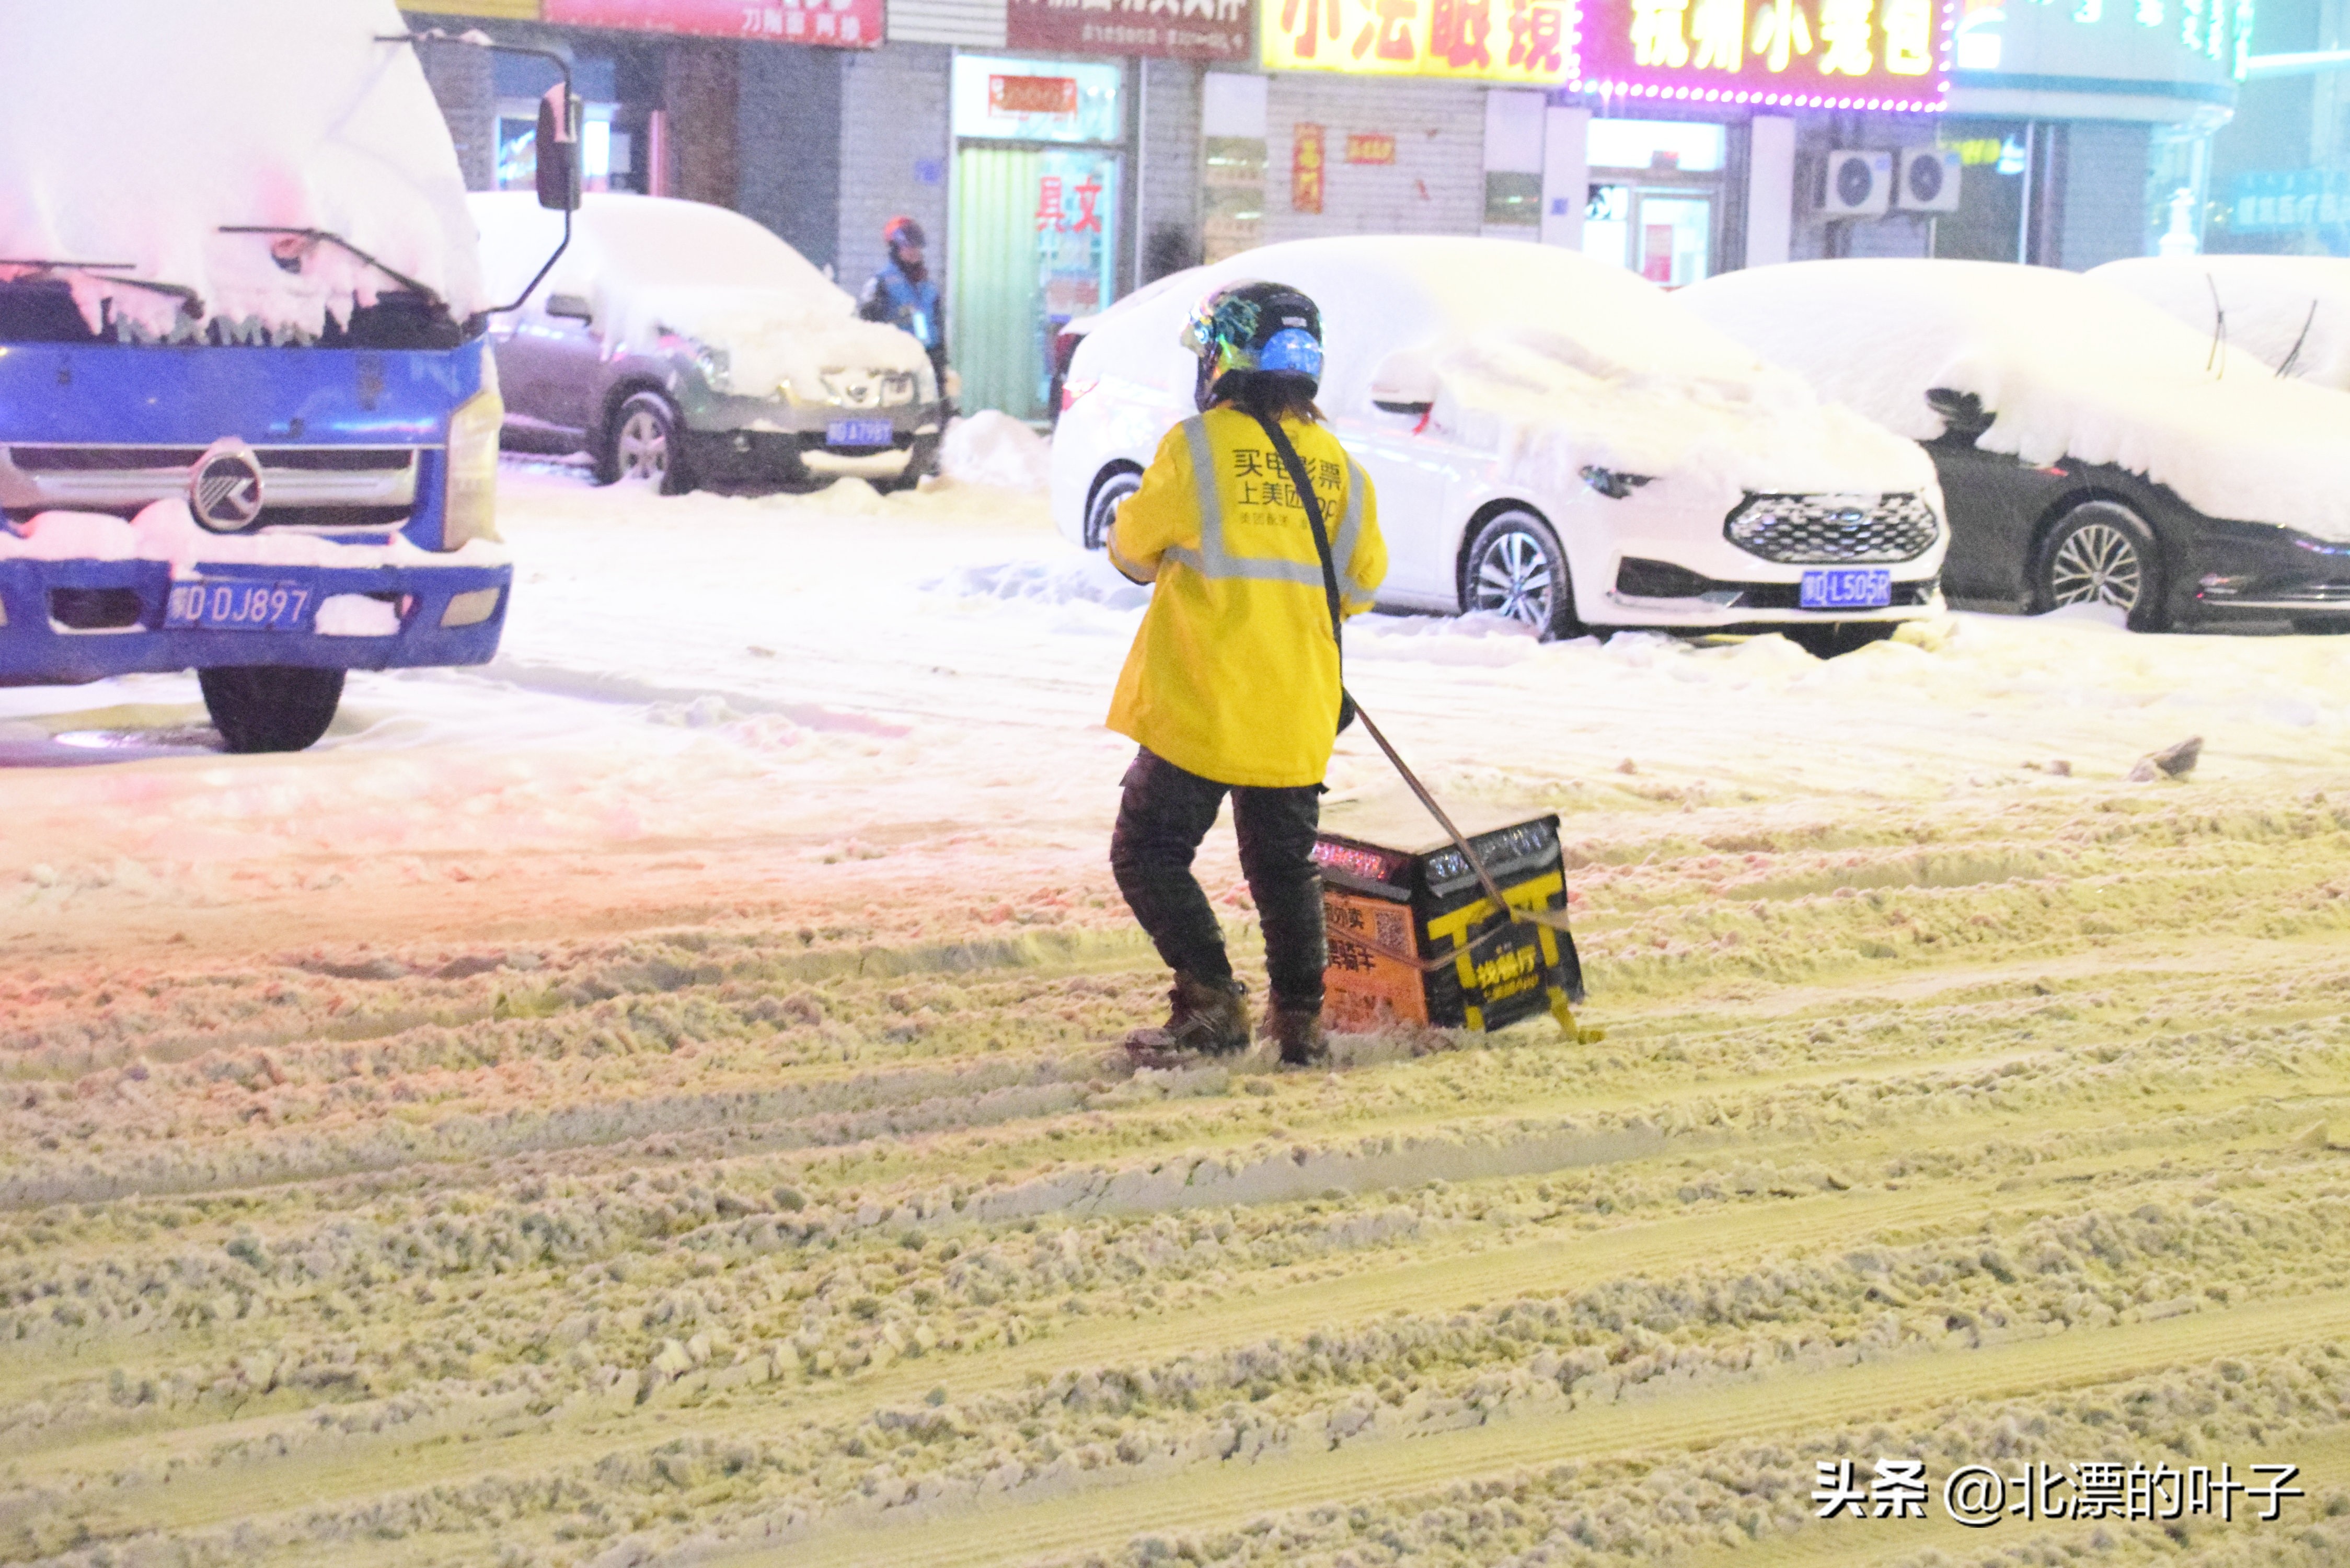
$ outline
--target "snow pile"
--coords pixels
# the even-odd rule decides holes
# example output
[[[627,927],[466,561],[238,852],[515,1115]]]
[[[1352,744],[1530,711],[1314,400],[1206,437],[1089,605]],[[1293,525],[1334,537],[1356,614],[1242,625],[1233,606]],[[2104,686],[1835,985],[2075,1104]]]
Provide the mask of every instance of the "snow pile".
[[[702,355],[705,374],[715,390],[764,398],[787,383],[801,400],[822,400],[833,393],[827,382],[883,371],[914,375],[927,388],[931,372],[927,355],[910,334],[856,317],[854,300],[774,234],[738,213],[691,202],[618,193],[594,193],[575,217],[572,242],[536,295],[576,294],[589,300],[600,336],[625,353],[660,354],[664,337],[682,338]],[[468,200],[481,229],[484,266],[499,305],[515,297],[561,241],[562,213],[541,209],[529,192],[477,193]]]
[[[1085,602],[1118,610],[1139,610],[1149,602],[1150,588],[1129,582],[1110,566],[1103,555],[1090,554],[1076,559],[1025,561],[961,568],[930,584],[931,590],[952,597],[1018,601],[1052,607]]]
[[[1024,423],[1001,410],[984,410],[952,421],[947,429],[940,451],[940,471],[943,476],[962,483],[1026,491],[1044,491],[1050,484],[1051,444]]]
[[[6,148],[10,177],[0,188],[0,257],[128,265],[65,274],[93,331],[107,316],[152,337],[187,336],[203,322],[182,313],[181,296],[140,282],[194,291],[203,317],[238,329],[313,335],[400,284],[338,245],[219,232],[224,225],[268,225],[328,231],[441,295],[461,318],[484,304],[459,168],[441,114],[411,46],[374,40],[408,30],[390,0],[244,0],[231,10],[170,0],[109,0],[101,7],[0,0],[0,148]]]
[[[2116,288],[2054,269],[1962,261],[1841,260],[1786,265],[1725,275],[1682,292],[1687,306],[1766,357],[1801,371],[1818,390],[1918,441],[1941,435],[1944,423],[1924,400],[1929,388],[1975,394],[1998,417],[1978,445],[2038,465],[2069,458],[2146,474],[2211,516],[2295,527],[2333,539],[2350,539],[2350,486],[2343,483],[2350,413],[2330,390],[2277,379],[2247,355],[2218,374],[2210,339]]]
[[[2299,349],[2292,375],[2318,385],[2350,391],[2350,259],[2324,256],[2221,255],[2127,259],[2095,267],[2088,275],[2139,296],[2209,337],[2215,330],[2214,296],[2225,316],[2225,351],[2246,354],[2272,368],[2281,366]]]
[[[150,504],[129,522],[108,514],[54,511],[36,514],[13,532],[0,529],[0,560],[168,561],[175,579],[196,577],[200,566],[257,565],[331,568],[372,568],[385,566],[488,566],[506,564],[511,559],[501,545],[479,538],[452,552],[427,552],[396,531],[382,546],[343,544],[308,534],[276,532],[226,535],[213,534],[197,525],[184,499],[169,498]]]
[[[1193,364],[1178,341],[1191,303],[1208,290],[1259,277],[1302,288],[1321,308],[1327,356],[1319,402],[1332,414],[1401,431],[1409,425],[1372,402],[1433,400],[1425,431],[1494,455],[1508,481],[1580,493],[1582,468],[1595,466],[1722,490],[1931,491],[1933,472],[1921,454],[1845,410],[1823,404],[1801,379],[1771,367],[1642,278],[1559,248],[1471,238],[1382,235],[1293,242],[1261,248],[1202,270],[1184,285],[1115,306],[1078,352],[1071,376],[1145,389],[1143,401],[1189,400]]]

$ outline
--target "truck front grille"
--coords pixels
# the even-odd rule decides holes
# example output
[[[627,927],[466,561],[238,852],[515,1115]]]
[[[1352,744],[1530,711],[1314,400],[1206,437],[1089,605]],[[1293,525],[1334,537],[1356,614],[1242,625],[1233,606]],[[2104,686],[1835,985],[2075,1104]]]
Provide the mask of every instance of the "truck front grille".
[[[0,448],[0,511],[17,515],[54,508],[130,514],[156,500],[187,494],[190,467],[203,454],[201,447],[101,444],[20,444]],[[418,448],[308,446],[255,448],[263,471],[265,508],[255,526],[342,527],[381,524],[404,518],[413,507],[417,484]]]
[[[1729,541],[1761,558],[1784,564],[1901,563],[1924,554],[1939,538],[1939,523],[1929,504],[1913,493],[1870,495],[1750,493],[1726,518],[1724,533]]]

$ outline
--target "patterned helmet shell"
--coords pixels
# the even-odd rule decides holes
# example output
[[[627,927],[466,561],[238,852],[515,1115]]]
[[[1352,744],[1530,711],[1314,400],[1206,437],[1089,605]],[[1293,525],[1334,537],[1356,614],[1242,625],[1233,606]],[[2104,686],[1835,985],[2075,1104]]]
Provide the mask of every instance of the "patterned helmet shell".
[[[1323,367],[1322,327],[1318,308],[1307,296],[1288,286],[1267,282],[1248,282],[1222,286],[1197,302],[1188,320],[1180,341],[1198,359],[1201,391],[1211,390],[1225,375],[1237,372],[1294,376],[1317,388]]]

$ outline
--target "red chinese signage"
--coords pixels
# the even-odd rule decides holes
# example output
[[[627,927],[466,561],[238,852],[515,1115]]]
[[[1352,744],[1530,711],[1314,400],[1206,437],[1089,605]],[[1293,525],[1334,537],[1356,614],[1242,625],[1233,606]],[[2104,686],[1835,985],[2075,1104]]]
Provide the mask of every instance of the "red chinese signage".
[[[1533,86],[1562,85],[1572,74],[1575,56],[1574,0],[1264,0],[1260,32],[1262,63],[1268,70],[1320,70],[1358,74],[1449,78]]]
[[[1071,183],[1059,174],[1046,174],[1039,177],[1035,227],[1039,233],[1103,234],[1102,216],[1098,209],[1105,187],[1099,179],[1089,174]]]
[[[1324,126],[1300,122],[1294,127],[1291,206],[1295,212],[1317,214],[1324,211],[1326,166]]]
[[[1582,0],[1576,88],[1634,99],[1809,108],[1935,111],[1946,105],[1957,0]]]
[[[1392,165],[1396,161],[1396,140],[1393,135],[1381,133],[1349,133],[1347,138],[1344,161],[1350,165]]]
[[[1014,50],[1050,54],[1105,54],[1249,63],[1253,58],[1253,0],[1007,0],[1006,45]]]
[[[991,115],[1035,115],[1067,118],[1076,115],[1078,105],[1078,87],[1075,78],[1057,77],[1012,76],[991,74],[988,79],[988,106]]]
[[[872,48],[884,42],[886,0],[541,0],[541,19],[551,24],[806,44],[833,47]]]

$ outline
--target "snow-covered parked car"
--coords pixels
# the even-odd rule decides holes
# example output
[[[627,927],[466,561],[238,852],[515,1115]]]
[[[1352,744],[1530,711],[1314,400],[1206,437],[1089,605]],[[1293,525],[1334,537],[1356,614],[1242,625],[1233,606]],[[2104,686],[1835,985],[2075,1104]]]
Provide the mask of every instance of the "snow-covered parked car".
[[[505,443],[519,450],[588,452],[601,480],[647,482],[672,493],[701,484],[729,482],[806,483],[855,475],[885,486],[909,484],[933,469],[944,419],[935,372],[920,342],[898,328],[857,318],[855,300],[763,225],[725,209],[679,200],[618,193],[589,193],[576,217],[570,245],[517,309],[491,317],[490,334],[506,400]],[[521,193],[494,192],[471,197],[492,292],[504,300],[518,296],[561,235],[561,221]]]
[[[1383,236],[1284,242],[1161,280],[1103,313],[1073,355],[1054,443],[1052,501],[1057,524],[1069,538],[1095,549],[1168,429],[1192,414],[1193,361],[1179,341],[1186,312],[1203,292],[1229,282],[1260,277],[1301,288],[1321,306],[1327,353],[1319,401],[1337,436],[1375,481],[1391,564],[1379,602],[1397,609],[1503,613],[1559,636],[1584,628],[1780,628],[1821,653],[1863,642],[1937,608],[1944,531],[1932,467],[1918,452],[1694,319],[1654,285],[1569,251],[1492,239]]]
[[[2215,343],[2223,355],[2246,354],[2283,376],[2341,390],[2350,390],[2350,257],[2217,254],[2127,259],[2093,268],[2088,275],[2147,300]]]
[[[2211,338],[2106,284],[2056,269],[1968,261],[1848,259],[1783,265],[1725,275],[1681,291],[1680,303],[1760,354],[1804,372],[1822,397],[1838,399],[1924,445],[1939,471],[1952,535],[1944,580],[1951,597],[2038,611],[2093,602],[2121,611],[2135,629],[2256,619],[2324,630],[2350,625],[2350,410],[2336,393],[2277,375],[2249,355],[2223,358]]]

